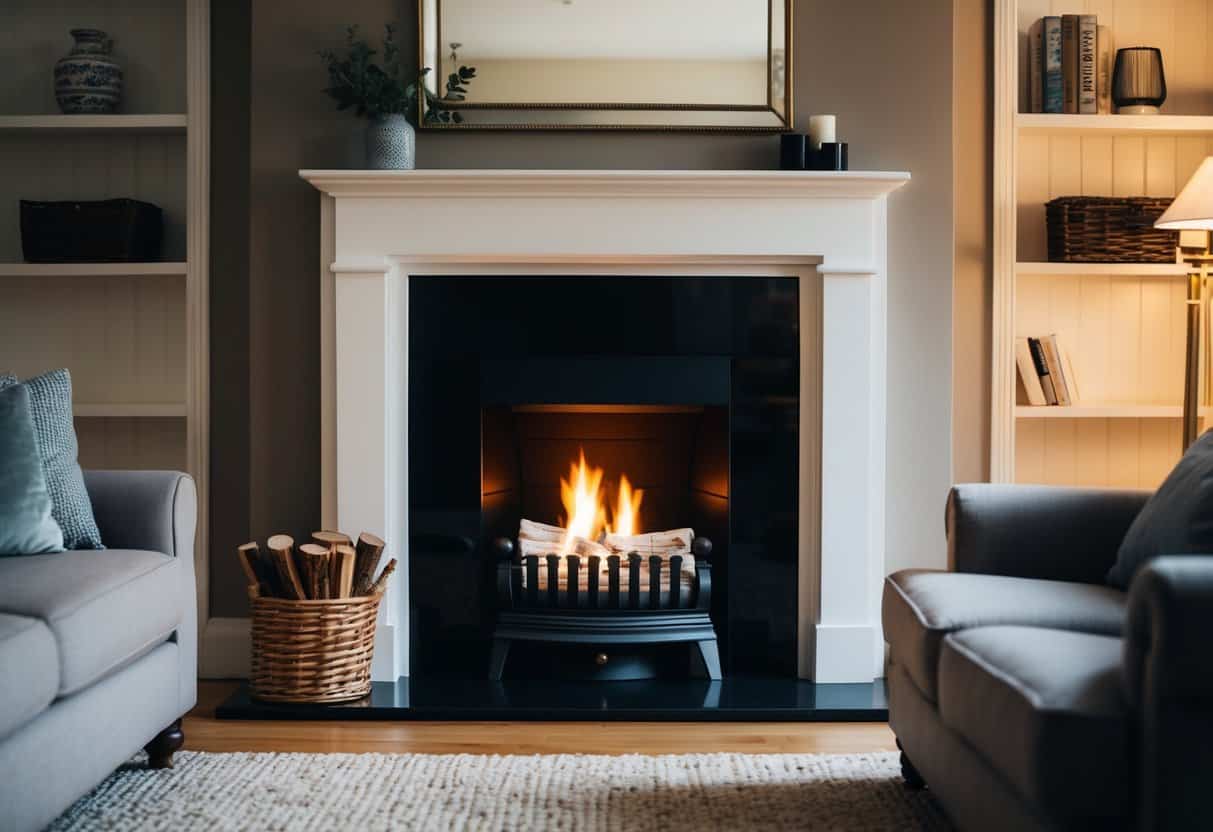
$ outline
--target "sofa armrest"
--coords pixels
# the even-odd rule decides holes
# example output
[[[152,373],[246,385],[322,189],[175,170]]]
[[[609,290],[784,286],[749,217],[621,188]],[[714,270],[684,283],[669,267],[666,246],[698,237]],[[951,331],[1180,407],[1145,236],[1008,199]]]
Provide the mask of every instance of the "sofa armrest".
[[[1130,586],[1123,664],[1124,693],[1135,711],[1136,745],[1139,753],[1141,829],[1178,829],[1213,828],[1213,804],[1207,800],[1208,774],[1213,768],[1213,670],[1209,662],[1209,636],[1213,631],[1213,555],[1156,558],[1140,570]]]
[[[186,474],[169,471],[84,471],[84,479],[103,544],[110,548],[140,549],[160,552],[179,559],[181,620],[174,637],[179,647],[178,696],[179,713],[184,714],[195,705],[197,692],[198,602],[195,585],[194,549],[197,514],[197,494],[194,480]]]
[[[1030,485],[966,484],[953,487],[947,500],[946,523],[950,567],[957,571],[1102,584],[1127,530],[1149,496],[1149,492]]]

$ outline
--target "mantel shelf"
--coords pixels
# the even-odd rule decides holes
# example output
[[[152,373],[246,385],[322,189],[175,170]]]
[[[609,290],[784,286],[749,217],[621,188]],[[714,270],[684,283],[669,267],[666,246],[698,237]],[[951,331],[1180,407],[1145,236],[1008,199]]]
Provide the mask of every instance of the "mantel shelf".
[[[187,116],[183,114],[125,114],[103,115],[78,115],[47,114],[43,115],[0,115],[0,131],[55,131],[116,132],[127,131],[147,133],[184,132],[187,126]]]
[[[1014,120],[1020,133],[1048,134],[1089,132],[1153,134],[1180,133],[1213,133],[1213,115],[1122,115],[1114,114],[1094,115],[1019,113]]]
[[[443,170],[395,171],[369,170],[300,170],[299,175],[321,191],[337,198],[397,197],[408,198],[545,198],[577,197],[583,199],[623,197],[640,198],[705,198],[786,199],[829,198],[876,199],[904,186],[911,176],[905,172],[859,171],[692,170]]]
[[[1182,417],[1182,405],[1092,404],[1090,405],[1058,406],[1015,406],[1015,416],[1020,419],[1141,418],[1148,419],[1178,419]],[[1211,409],[1203,406],[1200,410],[1201,416],[1207,416]]]

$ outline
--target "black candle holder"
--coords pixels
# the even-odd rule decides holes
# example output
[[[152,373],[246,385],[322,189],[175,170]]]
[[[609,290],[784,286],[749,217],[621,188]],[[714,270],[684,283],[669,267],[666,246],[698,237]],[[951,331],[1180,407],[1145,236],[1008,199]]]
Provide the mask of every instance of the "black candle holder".
[[[820,148],[814,151],[810,151],[812,155],[811,169],[822,171],[844,171],[849,169],[848,144],[844,142],[823,142]]]
[[[784,170],[802,170],[806,169],[807,138],[804,134],[792,133],[787,133],[780,136],[780,168]]]

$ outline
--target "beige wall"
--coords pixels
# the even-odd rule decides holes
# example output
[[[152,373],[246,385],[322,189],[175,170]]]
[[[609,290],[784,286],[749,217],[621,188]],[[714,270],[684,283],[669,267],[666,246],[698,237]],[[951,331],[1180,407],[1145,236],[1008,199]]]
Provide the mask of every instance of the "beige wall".
[[[958,483],[989,480],[991,372],[992,200],[992,32],[992,0],[955,0],[954,102],[955,257],[953,299],[953,477]]]
[[[318,288],[318,197],[295,173],[301,167],[360,167],[362,123],[336,111],[319,91],[325,81],[315,50],[339,43],[345,23],[360,22],[370,32],[389,19],[402,19],[402,44],[416,43],[414,4],[369,0],[343,2],[258,0],[251,9],[250,90],[216,86],[216,99],[248,97],[247,169],[250,212],[247,273],[236,263],[222,279],[228,287],[246,282],[247,316],[234,316],[249,332],[246,352],[226,339],[231,319],[218,309],[211,328],[216,365],[227,375],[213,378],[213,389],[230,382],[247,391],[246,415],[227,419],[227,431],[213,436],[212,455],[220,465],[212,493],[244,484],[248,494],[248,516],[215,517],[212,605],[214,615],[241,615],[246,607],[242,582],[228,543],[281,531],[307,533],[319,519]],[[842,5],[828,0],[797,0],[794,39],[797,125],[804,130],[810,112],[838,113],[840,138],[850,141],[852,168],[910,170],[914,181],[890,200],[888,568],[944,565],[941,509],[952,474],[952,350],[954,166],[952,147],[952,0],[876,0]],[[422,132],[419,143],[419,165],[436,168],[771,168],[777,164],[777,138],[767,135]],[[239,39],[218,28],[214,34],[217,64]],[[240,177],[240,154],[228,148],[236,169],[215,158],[216,177]],[[216,252],[226,245],[217,234],[211,243]]]

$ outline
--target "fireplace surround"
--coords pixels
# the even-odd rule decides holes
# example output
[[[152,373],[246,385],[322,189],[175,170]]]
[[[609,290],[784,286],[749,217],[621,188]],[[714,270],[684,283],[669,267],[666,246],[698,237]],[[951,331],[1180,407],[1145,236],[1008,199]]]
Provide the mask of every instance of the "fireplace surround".
[[[885,218],[888,194],[908,181],[907,173],[810,173],[717,171],[465,171],[305,171],[300,174],[321,191],[323,522],[328,527],[379,529],[396,556],[414,574],[410,504],[410,405],[411,283],[427,280],[470,281],[500,278],[793,280],[796,284],[798,388],[795,507],[795,641],[789,652],[796,674],[820,683],[869,682],[880,675],[883,656],[878,610],[879,581],[883,571],[885,387]],[[385,600],[376,646],[375,679],[409,677],[421,658],[410,635],[419,598],[411,581],[400,581]]]

